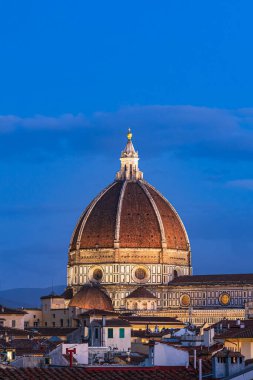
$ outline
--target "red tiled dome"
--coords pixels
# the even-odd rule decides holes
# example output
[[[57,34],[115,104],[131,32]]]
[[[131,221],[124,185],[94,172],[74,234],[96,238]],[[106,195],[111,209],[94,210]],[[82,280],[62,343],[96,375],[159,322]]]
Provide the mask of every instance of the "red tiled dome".
[[[115,243],[121,248],[157,248],[166,247],[172,249],[189,250],[189,242],[185,228],[178,214],[171,204],[153,187],[143,180],[132,181],[120,180],[114,182],[98,195],[89,205],[82,215],[71,238],[70,251],[79,249],[110,248],[115,248]]]
[[[82,309],[86,309],[89,310],[93,309],[102,310],[113,311],[112,301],[108,295],[96,285],[88,284],[86,284],[77,292],[71,300],[69,304],[70,307],[78,307]]]

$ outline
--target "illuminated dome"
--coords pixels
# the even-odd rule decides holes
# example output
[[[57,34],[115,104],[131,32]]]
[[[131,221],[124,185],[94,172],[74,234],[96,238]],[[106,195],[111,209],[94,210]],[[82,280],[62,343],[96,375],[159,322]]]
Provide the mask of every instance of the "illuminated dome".
[[[82,215],[77,225],[71,240],[70,251],[82,249],[121,248],[164,248],[180,250],[189,250],[189,242],[185,228],[179,216],[173,206],[152,186],[143,179],[143,175],[138,169],[138,153],[135,151],[131,140],[132,135],[129,131],[127,145],[121,156],[121,169],[117,174],[116,180],[106,188],[91,202]]]
[[[72,289],[74,295],[85,284],[91,282],[100,283],[107,292],[112,300],[115,310],[124,310],[130,301],[126,297],[139,286],[146,286],[151,293],[161,295],[168,283],[175,277],[192,274],[190,245],[186,230],[178,214],[172,205],[150,184],[143,179],[143,174],[138,167],[139,156],[132,143],[132,134],[130,129],[127,135],[127,143],[120,157],[120,168],[113,183],[108,186],[90,203],[81,216],[71,237],[68,259],[68,289]],[[158,296],[157,307],[161,307],[161,301]]]
[[[156,189],[146,182],[140,180],[133,182],[125,181],[116,181],[102,192],[87,208],[79,221],[71,242],[71,250],[82,249],[115,248],[115,246],[123,248],[161,248],[166,246],[166,248],[187,250],[189,247],[189,242],[183,225],[176,211],[171,205]]]
[[[88,310],[95,309],[100,310],[113,311],[112,301],[111,300],[109,296],[102,290],[97,286],[95,286],[91,284],[86,284],[76,293],[72,299],[69,304],[69,307],[79,307],[79,308]]]

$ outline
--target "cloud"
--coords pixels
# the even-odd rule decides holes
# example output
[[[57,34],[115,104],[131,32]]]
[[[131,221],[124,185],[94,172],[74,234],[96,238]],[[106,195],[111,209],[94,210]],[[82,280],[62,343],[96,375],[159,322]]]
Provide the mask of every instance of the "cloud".
[[[229,181],[226,183],[227,187],[238,188],[248,190],[253,190],[253,179],[239,179],[235,180]]]
[[[18,129],[56,129],[61,130],[66,129],[70,129],[74,127],[80,127],[87,126],[88,122],[84,115],[80,113],[76,115],[68,114],[64,114],[57,117],[52,117],[40,115],[36,115],[33,117],[26,117],[22,118],[14,115],[0,115],[0,133],[7,132],[12,132]]]
[[[22,118],[14,115],[6,116],[0,116],[0,157],[19,157],[27,159],[53,159],[60,155],[82,155],[97,151],[106,156],[109,148],[118,146],[118,142],[129,126],[133,129],[135,141],[141,140],[142,144],[140,148],[143,154],[148,155],[168,152],[185,157],[211,157],[217,159],[226,159],[231,160],[236,159],[253,160],[253,108],[232,110],[190,106],[155,106],[140,106],[124,107],[114,112],[98,112],[88,117],[82,114],[75,115],[67,114],[56,117],[51,117],[39,115],[32,117]]]

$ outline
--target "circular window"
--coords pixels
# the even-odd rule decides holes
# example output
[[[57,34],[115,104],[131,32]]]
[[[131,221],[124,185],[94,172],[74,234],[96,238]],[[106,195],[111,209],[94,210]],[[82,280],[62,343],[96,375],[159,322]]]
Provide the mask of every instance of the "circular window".
[[[187,307],[190,306],[191,300],[189,295],[187,294],[183,294],[180,298],[180,302],[183,307]]]
[[[103,274],[102,270],[97,268],[97,270],[96,268],[93,272],[93,277],[96,281],[100,281],[102,279],[103,275]]]
[[[143,284],[149,281],[150,275],[149,268],[144,266],[145,265],[137,265],[139,266],[135,266],[132,271],[132,277],[135,282],[141,284],[139,283],[143,283]]]
[[[145,279],[146,275],[146,271],[142,268],[137,268],[139,269],[136,269],[135,273],[135,277],[140,280],[141,280]]]
[[[220,304],[224,305],[225,306],[229,304],[230,302],[230,295],[227,293],[222,293],[221,295],[220,293],[219,300]]]

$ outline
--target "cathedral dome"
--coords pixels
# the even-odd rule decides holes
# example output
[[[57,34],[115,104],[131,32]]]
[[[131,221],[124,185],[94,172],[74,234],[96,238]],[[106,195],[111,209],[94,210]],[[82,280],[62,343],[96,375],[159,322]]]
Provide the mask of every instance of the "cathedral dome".
[[[121,168],[116,176],[116,180],[106,188],[91,202],[82,215],[75,229],[71,239],[70,248],[70,252],[85,249],[124,248],[163,248],[188,251],[190,248],[188,237],[182,221],[173,206],[152,186],[143,179],[143,174],[138,168],[138,152],[136,152],[132,143],[132,134],[129,129],[127,145],[121,154]]]
[[[121,248],[165,248],[187,250],[189,249],[189,241],[183,224],[178,214],[171,204],[152,186],[148,183],[140,179],[135,181],[121,180],[115,181],[98,195],[87,208],[81,217],[74,232],[71,242],[71,250],[82,249]]]
[[[112,302],[110,298],[104,291],[100,289],[100,287],[90,284],[86,284],[77,292],[71,300],[69,304],[69,307],[79,307],[79,308],[88,310],[95,309],[100,310],[113,311],[113,309]]]

